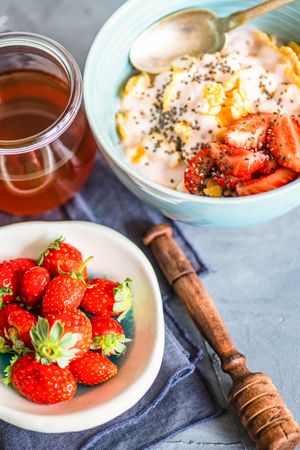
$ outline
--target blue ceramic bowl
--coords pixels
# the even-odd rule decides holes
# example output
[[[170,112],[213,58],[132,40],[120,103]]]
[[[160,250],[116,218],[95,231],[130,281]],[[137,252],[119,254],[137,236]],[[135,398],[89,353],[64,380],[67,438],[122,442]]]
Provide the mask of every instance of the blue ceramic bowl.
[[[106,159],[119,179],[138,197],[171,218],[195,225],[206,227],[237,227],[254,225],[280,216],[294,208],[300,204],[300,179],[283,187],[267,193],[242,198],[217,198],[199,197],[177,192],[154,183],[146,179],[140,174],[125,160],[116,130],[115,121],[120,87],[133,71],[128,58],[132,43],[143,30],[162,17],[180,9],[192,7],[202,7],[211,9],[220,15],[227,15],[243,7],[249,7],[260,2],[251,0],[242,2],[230,0],[217,1],[185,0],[129,0],[108,20],[95,39],[88,56],[84,78],[84,96],[88,118],[95,137]],[[300,0],[269,14],[254,21],[254,26],[278,37],[283,42],[290,40],[300,41]]]

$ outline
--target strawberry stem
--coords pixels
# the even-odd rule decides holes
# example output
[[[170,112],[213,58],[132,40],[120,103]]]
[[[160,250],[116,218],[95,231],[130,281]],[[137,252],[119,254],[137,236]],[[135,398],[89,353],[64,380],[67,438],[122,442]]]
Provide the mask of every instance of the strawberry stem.
[[[92,260],[94,258],[93,256],[89,256],[81,265],[79,268],[79,269],[78,273],[82,273],[84,269],[88,262]]]

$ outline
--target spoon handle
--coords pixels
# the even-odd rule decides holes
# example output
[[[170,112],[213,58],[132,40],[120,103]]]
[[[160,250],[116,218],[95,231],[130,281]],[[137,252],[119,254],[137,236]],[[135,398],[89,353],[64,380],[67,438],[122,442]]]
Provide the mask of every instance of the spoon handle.
[[[239,11],[223,19],[224,23],[224,31],[230,31],[259,16],[290,3],[296,0],[269,0],[245,10]]]

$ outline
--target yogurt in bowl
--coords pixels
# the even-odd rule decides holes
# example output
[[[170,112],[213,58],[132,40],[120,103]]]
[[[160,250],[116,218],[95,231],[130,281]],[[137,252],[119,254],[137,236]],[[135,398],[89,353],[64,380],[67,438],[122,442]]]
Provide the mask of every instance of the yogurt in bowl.
[[[237,227],[254,225],[280,216],[300,204],[300,183],[298,179],[270,192],[242,197],[212,197],[200,195],[194,195],[167,187],[149,178],[143,173],[125,156],[124,145],[117,131],[116,122],[116,115],[120,110],[120,90],[133,74],[133,69],[129,62],[129,52],[134,41],[146,28],[163,17],[180,9],[197,7],[211,9],[218,15],[228,15],[241,8],[240,2],[234,0],[230,2],[224,1],[186,0],[183,6],[182,0],[152,0],[148,2],[141,0],[128,0],[107,22],[96,37],[88,56],[84,78],[84,93],[86,110],[91,127],[100,149],[111,168],[124,185],[138,197],[168,217],[202,227]],[[299,42],[300,0],[296,0],[293,4],[272,12],[253,21],[253,26],[269,35],[275,34],[279,42],[287,44],[292,41]],[[257,4],[256,0],[248,0],[248,6]],[[101,191],[101,180],[99,180],[99,188]]]
[[[232,196],[263,192],[280,186],[295,179],[300,170],[300,155],[292,165],[278,157],[274,149],[268,149],[267,136],[265,145],[260,139],[257,146],[249,144],[261,126],[269,128],[283,114],[293,117],[292,127],[300,140],[300,128],[298,121],[300,114],[300,47],[294,42],[284,45],[278,44],[275,38],[255,29],[244,27],[228,34],[226,46],[220,53],[202,55],[198,57],[184,56],[174,61],[170,69],[154,77],[144,73],[136,74],[127,81],[121,95],[120,108],[116,116],[116,122],[127,160],[144,176],[161,185],[184,192],[210,196]],[[231,147],[219,147],[213,151],[207,151],[209,144],[223,141]],[[245,129],[245,122],[235,122],[245,117],[253,129]],[[267,179],[251,182],[267,175],[272,175]],[[235,147],[244,149],[252,151],[236,151]],[[220,165],[220,152],[225,154]],[[280,165],[294,171],[281,170]],[[205,165],[212,165],[207,174]],[[195,181],[197,169],[199,180]],[[194,182],[191,188],[189,178]]]

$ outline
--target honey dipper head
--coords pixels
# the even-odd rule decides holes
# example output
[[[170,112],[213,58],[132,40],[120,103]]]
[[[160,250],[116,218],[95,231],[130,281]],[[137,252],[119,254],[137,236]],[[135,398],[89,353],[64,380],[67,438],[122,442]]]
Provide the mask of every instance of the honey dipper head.
[[[298,424],[293,417],[269,377],[262,373],[249,373],[234,381],[233,386],[229,394],[229,400],[233,408],[240,419],[243,425],[247,430],[251,438],[256,444],[258,450],[294,450],[300,443],[300,429]]]

